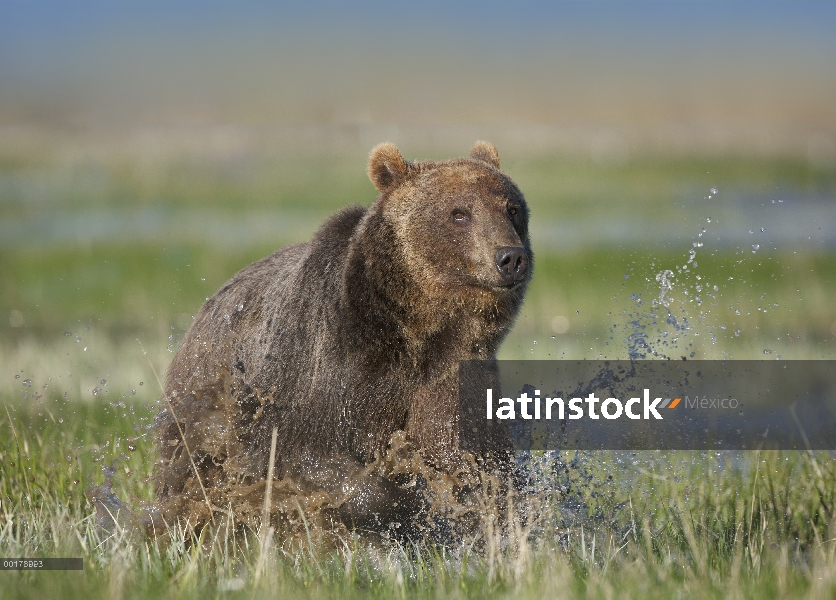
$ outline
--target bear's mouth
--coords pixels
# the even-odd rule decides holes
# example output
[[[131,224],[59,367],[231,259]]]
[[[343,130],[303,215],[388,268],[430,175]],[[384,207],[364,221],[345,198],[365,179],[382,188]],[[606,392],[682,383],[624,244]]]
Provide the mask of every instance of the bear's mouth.
[[[522,286],[525,281],[524,280],[508,283],[490,282],[482,280],[472,275],[466,274],[456,274],[453,278],[457,284],[491,291],[495,293],[504,293],[512,291]]]
[[[500,284],[492,285],[491,289],[498,291],[512,291],[522,286],[525,281],[519,281],[506,284]]]

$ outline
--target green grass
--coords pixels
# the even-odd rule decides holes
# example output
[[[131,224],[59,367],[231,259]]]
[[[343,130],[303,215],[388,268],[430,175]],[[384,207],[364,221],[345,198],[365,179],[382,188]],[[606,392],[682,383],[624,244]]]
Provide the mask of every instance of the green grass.
[[[136,509],[151,496],[148,480],[152,461],[147,438],[134,425],[147,422],[153,411],[140,405],[95,405],[49,400],[30,410],[12,409],[0,416],[3,435],[0,445],[0,547],[5,557],[83,556],[84,572],[1,572],[3,597],[142,598],[253,597],[457,597],[660,597],[832,597],[836,589],[833,510],[836,505],[836,470],[828,454],[791,452],[702,453],[691,452],[593,453],[562,452],[558,463],[535,456],[535,488],[530,498],[514,505],[508,528],[445,548],[428,543],[414,548],[344,536],[331,545],[311,544],[309,539],[277,540],[250,530],[239,530],[232,536],[215,536],[207,528],[198,540],[189,529],[175,528],[151,539],[120,528],[111,535],[97,529],[83,491],[102,480],[101,467],[118,456],[115,491]]]

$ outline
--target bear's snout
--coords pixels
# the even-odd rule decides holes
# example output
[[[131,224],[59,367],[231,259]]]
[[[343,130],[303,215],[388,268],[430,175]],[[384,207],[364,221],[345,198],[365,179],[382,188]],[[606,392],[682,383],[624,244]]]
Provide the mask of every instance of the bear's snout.
[[[505,285],[512,285],[523,281],[526,277],[529,260],[526,250],[522,247],[512,246],[505,246],[497,249],[494,256],[496,265],[499,271]]]

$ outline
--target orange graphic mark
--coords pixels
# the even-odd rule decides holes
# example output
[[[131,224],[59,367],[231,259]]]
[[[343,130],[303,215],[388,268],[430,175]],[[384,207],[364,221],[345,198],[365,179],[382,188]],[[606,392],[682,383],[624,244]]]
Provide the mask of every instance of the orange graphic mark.
[[[675,398],[668,407],[670,409],[672,409],[676,407],[679,403],[681,399],[682,398]]]

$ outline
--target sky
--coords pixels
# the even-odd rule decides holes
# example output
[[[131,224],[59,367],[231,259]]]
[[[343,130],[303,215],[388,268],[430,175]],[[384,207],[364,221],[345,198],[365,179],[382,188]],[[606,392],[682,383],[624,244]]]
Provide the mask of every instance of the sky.
[[[836,2],[630,2],[626,1],[538,2],[305,3],[304,7],[264,2],[154,2],[6,1],[0,2],[0,126],[23,125],[81,128],[223,123],[289,125],[399,124],[408,125],[483,124],[573,126],[737,126],[836,131],[836,34]]]

